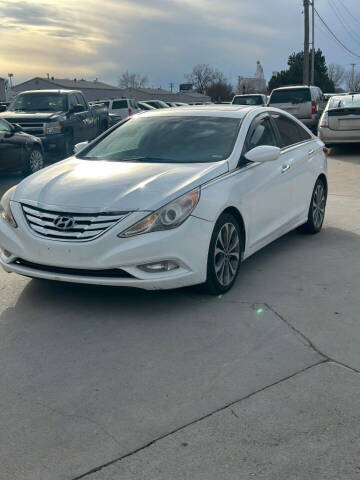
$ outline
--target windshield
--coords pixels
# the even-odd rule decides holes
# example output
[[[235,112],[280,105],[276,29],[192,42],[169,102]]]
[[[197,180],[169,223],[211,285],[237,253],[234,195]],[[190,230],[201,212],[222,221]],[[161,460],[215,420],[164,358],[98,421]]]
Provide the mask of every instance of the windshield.
[[[48,112],[67,111],[67,96],[62,94],[56,93],[43,93],[32,93],[22,94],[18,95],[15,99],[11,104],[9,108],[10,111],[37,112],[45,111]]]
[[[241,105],[262,105],[263,103],[263,98],[260,96],[236,96],[233,100],[232,104]]]
[[[329,109],[340,108],[359,108],[360,106],[360,95],[353,95],[351,96],[338,96],[332,97],[329,101]]]
[[[113,131],[92,148],[86,149],[77,156],[81,158],[97,160],[122,161],[134,161],[160,163],[200,163],[220,161],[230,156],[236,140],[240,124],[240,119],[230,118],[197,116],[191,117],[178,117],[160,116],[158,117],[134,117]]]
[[[302,89],[276,90],[272,92],[270,99],[270,104],[279,103],[292,103],[294,104],[307,102],[311,101],[310,91],[307,87]]]

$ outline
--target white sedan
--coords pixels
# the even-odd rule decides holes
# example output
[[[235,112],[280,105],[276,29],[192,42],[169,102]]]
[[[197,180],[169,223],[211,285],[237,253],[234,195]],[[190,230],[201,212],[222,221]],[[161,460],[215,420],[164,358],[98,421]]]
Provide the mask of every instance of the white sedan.
[[[298,227],[309,233],[319,233],[323,224],[327,194],[327,162],[325,145],[296,119],[283,111],[271,107],[218,106],[184,107],[151,111],[132,117],[110,129],[73,156],[32,175],[8,191],[1,200],[0,215],[0,263],[5,270],[30,277],[81,283],[138,287],[146,289],[165,289],[201,284],[205,291],[215,294],[227,292],[235,282],[241,261],[284,234]]]

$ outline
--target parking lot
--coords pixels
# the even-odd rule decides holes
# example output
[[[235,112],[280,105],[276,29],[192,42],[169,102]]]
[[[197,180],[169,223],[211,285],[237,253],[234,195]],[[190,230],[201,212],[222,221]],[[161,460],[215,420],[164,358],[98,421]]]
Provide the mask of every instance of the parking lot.
[[[15,480],[67,480],[81,478],[92,480],[175,480],[302,479],[355,479],[360,477],[359,449],[360,337],[359,307],[360,271],[358,259],[360,243],[360,158],[358,146],[332,149],[329,158],[329,197],[324,229],[318,236],[303,236],[293,231],[244,262],[235,287],[226,295],[217,297],[203,296],[190,289],[156,292],[46,282],[0,273],[0,361],[2,366],[0,380],[0,478]],[[0,194],[22,178],[14,174],[0,178]]]

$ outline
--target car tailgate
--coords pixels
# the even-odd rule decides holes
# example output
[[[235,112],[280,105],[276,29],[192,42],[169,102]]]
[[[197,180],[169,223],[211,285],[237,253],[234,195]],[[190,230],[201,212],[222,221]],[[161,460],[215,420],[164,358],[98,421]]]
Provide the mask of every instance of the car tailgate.
[[[291,114],[300,119],[311,118],[312,114],[311,115],[312,110],[311,101],[307,102],[299,103],[274,103],[270,102],[270,106],[281,109]]]
[[[332,130],[348,131],[355,130],[360,130],[360,108],[341,108],[337,109],[332,109],[328,111],[329,121],[329,128]]]

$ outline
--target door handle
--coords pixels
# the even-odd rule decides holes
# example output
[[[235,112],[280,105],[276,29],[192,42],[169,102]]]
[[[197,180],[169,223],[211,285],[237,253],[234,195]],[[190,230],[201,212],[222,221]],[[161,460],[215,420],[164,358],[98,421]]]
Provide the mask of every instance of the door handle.
[[[283,164],[281,171],[281,173],[285,173],[286,172],[290,169],[290,165],[288,164],[284,165]]]
[[[313,149],[312,149],[308,151],[308,156],[310,156],[314,154],[315,150]]]

